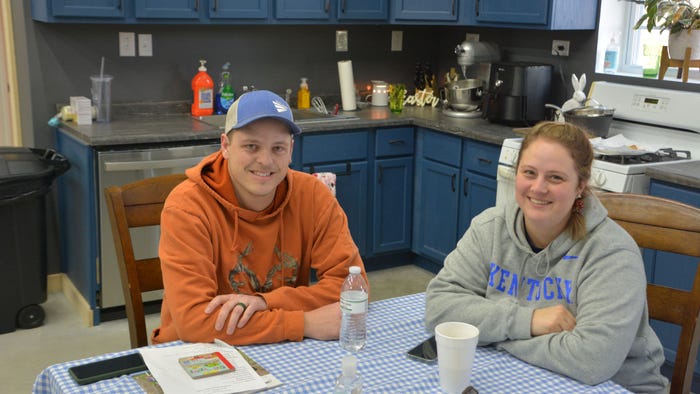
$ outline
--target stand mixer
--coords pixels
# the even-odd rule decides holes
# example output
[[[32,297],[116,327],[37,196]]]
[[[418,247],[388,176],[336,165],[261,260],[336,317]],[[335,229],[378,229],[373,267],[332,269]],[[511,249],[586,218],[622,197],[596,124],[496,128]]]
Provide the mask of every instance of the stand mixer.
[[[457,56],[457,63],[461,68],[463,79],[447,83],[441,90],[444,106],[443,113],[448,116],[467,118],[481,117],[482,94],[484,87],[488,86],[491,63],[500,59],[499,48],[494,44],[483,42],[465,41],[457,45],[454,51]],[[475,72],[473,77],[467,77],[470,66],[475,66]]]

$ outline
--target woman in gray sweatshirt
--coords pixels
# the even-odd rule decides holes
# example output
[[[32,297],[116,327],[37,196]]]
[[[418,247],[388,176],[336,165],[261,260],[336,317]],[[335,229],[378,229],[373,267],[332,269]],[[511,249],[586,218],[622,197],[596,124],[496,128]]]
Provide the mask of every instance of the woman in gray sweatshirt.
[[[447,321],[463,321],[477,326],[480,331],[479,344],[496,346],[529,363],[570,377],[586,384],[594,385],[610,379],[632,391],[648,393],[664,392],[669,381],[659,373],[664,357],[660,341],[649,325],[646,298],[646,279],[641,255],[636,243],[623,229],[607,216],[607,211],[587,186],[590,177],[593,152],[586,134],[575,126],[563,123],[543,122],[534,127],[523,142],[516,167],[515,203],[490,208],[474,218],[468,230],[445,260],[443,268],[429,284],[426,293],[426,327],[432,331],[437,324]]]

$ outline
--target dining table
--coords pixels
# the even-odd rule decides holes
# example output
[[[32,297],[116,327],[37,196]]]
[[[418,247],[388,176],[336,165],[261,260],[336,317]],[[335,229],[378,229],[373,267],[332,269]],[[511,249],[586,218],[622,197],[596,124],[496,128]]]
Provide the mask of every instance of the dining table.
[[[431,336],[424,325],[425,293],[418,293],[369,303],[367,319],[367,337],[366,346],[355,354],[358,362],[357,369],[363,380],[362,393],[441,393],[437,362],[423,362],[407,356],[407,351]],[[257,345],[237,346],[283,384],[265,391],[271,393],[331,393],[341,370],[342,358],[350,353],[340,347],[338,341],[325,341],[306,339],[302,341]],[[530,364],[492,346],[479,346],[476,351],[470,384],[481,394],[490,393],[629,393],[625,388],[611,381],[606,381],[594,386],[587,385],[565,376]],[[133,377],[127,375],[86,385],[77,385],[68,372],[69,367],[135,352],[139,349],[131,349],[119,352],[98,355],[84,359],[64,362],[47,367],[37,376],[32,391],[37,394],[50,393],[64,394],[81,393],[145,393]],[[184,342],[176,341],[155,346],[179,346]]]

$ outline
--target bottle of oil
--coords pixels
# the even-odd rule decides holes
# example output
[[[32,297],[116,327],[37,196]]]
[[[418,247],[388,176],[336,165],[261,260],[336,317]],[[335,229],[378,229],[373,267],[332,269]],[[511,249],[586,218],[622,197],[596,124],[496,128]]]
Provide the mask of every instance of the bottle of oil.
[[[307,82],[307,78],[301,78],[301,83],[297,95],[297,109],[306,109],[310,108],[310,92],[309,87]]]
[[[193,92],[193,103],[191,109],[191,114],[194,116],[203,116],[212,115],[214,110],[214,84],[213,79],[209,75],[205,66],[207,60],[200,60],[200,66],[197,71],[199,71],[192,80],[191,84]]]

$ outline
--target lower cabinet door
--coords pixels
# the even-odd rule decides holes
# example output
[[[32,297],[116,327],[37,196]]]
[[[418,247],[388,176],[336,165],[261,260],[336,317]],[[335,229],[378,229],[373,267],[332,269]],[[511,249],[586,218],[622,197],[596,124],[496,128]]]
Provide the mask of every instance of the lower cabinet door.
[[[457,239],[458,209],[459,169],[451,166],[424,159],[416,159],[416,169],[418,175],[416,179],[414,213],[413,248],[417,253],[432,260],[438,264],[442,264],[446,256],[455,248]]]
[[[316,165],[311,166],[309,165],[304,166],[304,172],[332,172],[336,174],[336,196],[341,206],[347,215],[350,231],[355,242],[362,256],[367,255],[367,244],[368,192],[368,165],[366,161],[354,161],[341,163]]]
[[[375,162],[374,176],[373,207],[374,211],[372,229],[373,238],[372,253],[392,252],[411,249],[411,230],[412,226],[411,213],[413,186],[413,157],[403,157],[402,158],[380,159]]]

